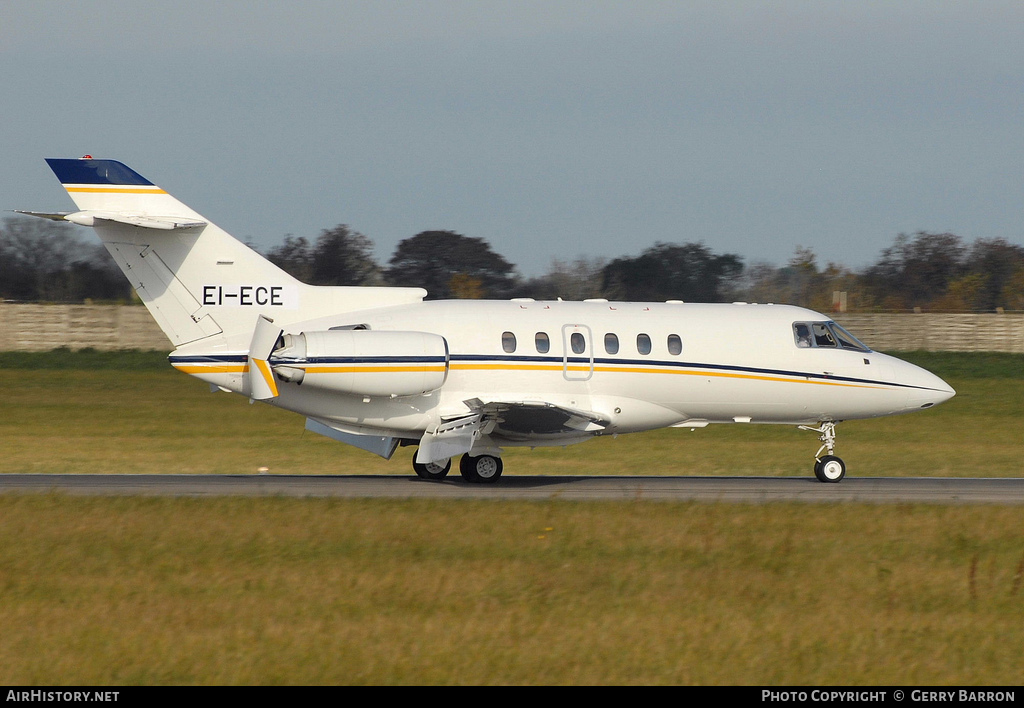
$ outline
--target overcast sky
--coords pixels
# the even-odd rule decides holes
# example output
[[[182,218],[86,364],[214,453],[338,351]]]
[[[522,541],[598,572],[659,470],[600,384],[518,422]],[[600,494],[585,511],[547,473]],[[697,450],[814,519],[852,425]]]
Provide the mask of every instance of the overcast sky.
[[[856,268],[872,263],[899,232],[951,231],[968,240],[1000,237],[1024,245],[1024,2],[765,2],[453,1],[273,2],[0,0],[0,124],[3,138],[0,198],[1,209],[71,209],[70,201],[43,162],[44,157],[102,156],[121,160],[230,232],[265,249],[290,234],[314,239],[321,230],[343,222],[372,239],[383,264],[398,242],[423,230],[446,229],[484,239],[528,276],[544,273],[554,258],[635,255],[656,242],[703,242],[714,251],[782,265],[798,246],[812,247],[822,263],[834,261]]]

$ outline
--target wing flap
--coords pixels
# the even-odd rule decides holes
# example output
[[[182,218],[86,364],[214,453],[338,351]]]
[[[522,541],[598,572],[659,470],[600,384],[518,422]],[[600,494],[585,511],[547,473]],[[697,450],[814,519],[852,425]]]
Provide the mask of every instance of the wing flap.
[[[474,446],[479,437],[483,421],[483,415],[479,412],[475,412],[467,416],[445,421],[433,432],[425,432],[420,441],[416,457],[416,462],[423,463],[437,462],[469,452]]]
[[[527,440],[538,437],[547,437],[593,435],[605,429],[609,422],[604,416],[594,412],[575,409],[548,402],[536,401],[491,401],[480,405],[479,410],[487,422],[494,423],[490,434],[512,440]]]

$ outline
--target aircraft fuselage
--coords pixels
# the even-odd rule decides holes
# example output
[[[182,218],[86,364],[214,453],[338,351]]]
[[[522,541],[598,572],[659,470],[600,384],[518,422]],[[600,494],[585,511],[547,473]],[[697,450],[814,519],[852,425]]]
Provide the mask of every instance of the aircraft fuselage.
[[[670,426],[699,427],[711,423],[808,424],[882,416],[919,410],[952,397],[954,391],[935,375],[901,360],[874,351],[831,346],[799,347],[793,325],[830,322],[824,314],[788,305],[463,300],[433,301],[353,312],[282,327],[288,333],[358,327],[371,331],[426,332],[441,336],[448,347],[444,364],[399,354],[369,362],[336,356],[300,362],[271,356],[271,366],[300,366],[307,374],[302,384],[281,383],[274,405],[313,417],[338,423],[361,433],[396,433],[413,439],[443,420],[466,414],[469,399],[543,404],[596,413],[605,422],[599,431],[571,430],[540,436],[501,434],[501,445],[563,444],[597,434],[626,433]],[[379,379],[418,366],[444,368],[443,383],[436,390],[412,395],[340,393],[309,385],[316,378],[336,374],[341,367],[372,368]],[[236,352],[196,352],[182,347],[170,358],[177,367],[218,386],[245,393],[243,361],[249,342],[240,342]]]

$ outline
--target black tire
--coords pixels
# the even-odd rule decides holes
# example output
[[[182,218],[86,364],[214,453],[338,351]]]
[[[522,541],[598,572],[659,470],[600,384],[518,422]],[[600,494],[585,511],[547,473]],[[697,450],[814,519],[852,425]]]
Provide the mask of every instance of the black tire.
[[[477,481],[475,475],[473,460],[468,454],[464,454],[460,459],[459,468],[460,473],[464,480],[468,482],[473,482]]]
[[[451,459],[449,458],[443,464],[433,463],[427,463],[423,464],[413,461],[413,467],[416,474],[420,478],[433,481],[437,481],[445,478],[449,472],[451,467]]]
[[[838,456],[828,455],[823,457],[815,463],[814,469],[816,478],[821,482],[826,483],[838,483],[845,477],[846,471],[845,464]]]
[[[472,457],[468,453],[460,459],[460,473],[466,481],[477,483],[495,483],[500,477],[503,470],[503,464],[500,458],[488,455],[483,455]]]

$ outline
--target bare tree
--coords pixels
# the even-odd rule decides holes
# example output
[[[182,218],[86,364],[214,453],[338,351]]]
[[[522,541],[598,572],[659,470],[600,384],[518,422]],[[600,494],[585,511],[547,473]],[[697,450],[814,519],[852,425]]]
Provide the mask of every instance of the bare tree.
[[[106,250],[101,245],[84,241],[80,236],[79,228],[69,223],[18,217],[4,219],[0,234],[0,297],[23,300],[62,301],[79,301],[86,298],[105,299],[127,299],[130,295],[130,288]]]

